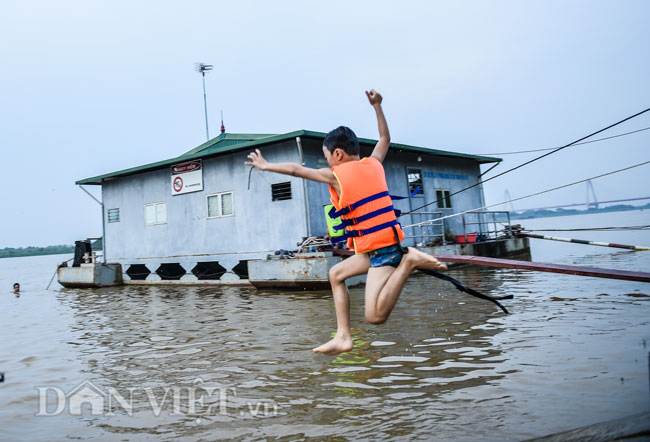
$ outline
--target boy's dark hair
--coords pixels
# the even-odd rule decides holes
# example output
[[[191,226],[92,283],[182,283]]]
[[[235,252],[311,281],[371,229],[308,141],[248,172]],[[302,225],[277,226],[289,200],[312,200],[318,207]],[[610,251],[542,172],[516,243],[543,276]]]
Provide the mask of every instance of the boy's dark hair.
[[[323,143],[332,154],[336,148],[340,148],[346,153],[350,155],[359,155],[360,151],[359,143],[356,135],[350,128],[343,126],[339,126],[339,127],[329,132],[324,139]]]
[[[18,286],[20,287],[20,284],[16,282],[16,283],[13,284],[13,287]]]

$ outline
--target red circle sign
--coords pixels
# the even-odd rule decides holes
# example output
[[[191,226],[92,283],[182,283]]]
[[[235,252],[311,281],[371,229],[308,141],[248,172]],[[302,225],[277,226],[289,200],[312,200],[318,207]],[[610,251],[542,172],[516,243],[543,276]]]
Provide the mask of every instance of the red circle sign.
[[[183,181],[181,177],[176,177],[173,181],[173,188],[175,192],[179,192],[182,190],[183,186]]]

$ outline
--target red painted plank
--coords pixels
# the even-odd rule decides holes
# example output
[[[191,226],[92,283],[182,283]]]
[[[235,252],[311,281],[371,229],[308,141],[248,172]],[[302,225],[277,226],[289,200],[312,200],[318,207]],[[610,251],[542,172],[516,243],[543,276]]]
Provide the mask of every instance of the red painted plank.
[[[519,269],[584,276],[644,282],[650,282],[650,273],[588,267],[561,265],[557,264],[522,261],[466,255],[434,255],[441,261],[445,262],[469,264],[493,267]],[[354,255],[353,251],[341,249],[333,252],[337,255]]]
[[[588,267],[562,265],[558,264],[530,262],[468,255],[434,255],[441,261],[445,262],[471,264],[478,265],[502,268],[508,268],[577,275],[644,282],[650,282],[650,273]]]

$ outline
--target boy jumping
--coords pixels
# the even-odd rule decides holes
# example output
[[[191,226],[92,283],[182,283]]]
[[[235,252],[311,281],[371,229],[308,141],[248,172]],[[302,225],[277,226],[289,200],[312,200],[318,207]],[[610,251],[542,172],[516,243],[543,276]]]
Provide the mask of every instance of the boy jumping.
[[[330,168],[315,169],[307,168],[295,163],[269,163],[263,158],[259,149],[247,155],[250,160],[244,164],[260,169],[290,175],[328,184],[332,203],[337,212],[333,215],[342,217],[349,249],[353,248],[356,254],[335,265],[328,273],[333,294],[337,319],[337,331],[333,339],[312,351],[332,355],[351,350],[353,346],[350,330],[350,306],[349,295],[345,282],[347,278],[367,273],[365,292],[365,318],[369,323],[380,324],[385,322],[396,303],[407,278],[415,269],[446,270],[446,266],[433,257],[410,247],[406,249],[399,244],[404,235],[396,219],[388,189],[382,164],[389,148],[390,135],[381,105],[382,95],[372,90],[366,94],[376,113],[380,137],[370,157],[361,159],[358,139],[352,130],[342,126],[330,132],[324,139],[323,152]]]

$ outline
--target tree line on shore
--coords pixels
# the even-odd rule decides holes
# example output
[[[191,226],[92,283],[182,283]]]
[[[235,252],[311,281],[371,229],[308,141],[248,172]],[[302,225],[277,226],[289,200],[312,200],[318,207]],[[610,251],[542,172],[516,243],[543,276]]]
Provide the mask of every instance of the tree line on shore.
[[[0,258],[20,257],[29,256],[49,255],[58,254],[70,254],[74,253],[75,245],[54,245],[52,246],[38,247],[32,246],[17,248],[9,248],[0,249]],[[96,251],[102,249],[101,239],[92,243],[92,250]]]

